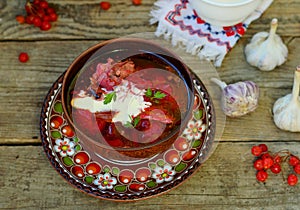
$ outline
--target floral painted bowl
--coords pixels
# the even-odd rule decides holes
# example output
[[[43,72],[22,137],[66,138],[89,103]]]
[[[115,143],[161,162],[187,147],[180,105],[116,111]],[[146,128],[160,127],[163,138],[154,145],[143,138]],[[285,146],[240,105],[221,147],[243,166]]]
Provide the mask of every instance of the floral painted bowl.
[[[118,161],[104,157],[100,154],[95,157],[90,150],[84,148],[81,140],[76,134],[69,124],[62,106],[62,83],[64,75],[63,73],[50,89],[45,99],[41,113],[40,128],[42,143],[46,155],[54,169],[70,184],[77,189],[94,197],[114,201],[135,201],[160,195],[167,192],[183,183],[197,171],[205,160],[209,157],[215,146],[216,123],[216,115],[212,100],[206,88],[202,82],[197,76],[193,74],[193,82],[195,90],[193,111],[190,119],[183,132],[168,149],[152,157],[137,159],[133,161],[120,160]]]
[[[67,120],[76,133],[84,149],[90,151],[92,157],[96,159],[100,156],[114,160],[132,160],[136,158],[148,158],[167,150],[182,133],[192,115],[194,103],[194,86],[189,69],[174,53],[152,42],[137,38],[121,38],[100,43],[88,49],[75,59],[67,70],[62,83],[62,106]]]

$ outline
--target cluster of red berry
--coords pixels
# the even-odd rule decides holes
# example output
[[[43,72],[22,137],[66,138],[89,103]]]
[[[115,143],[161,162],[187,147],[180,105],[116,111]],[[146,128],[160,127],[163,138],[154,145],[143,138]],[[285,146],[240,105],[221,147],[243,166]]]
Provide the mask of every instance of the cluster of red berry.
[[[300,162],[299,157],[296,156],[292,154],[287,150],[280,151],[276,153],[271,153],[268,149],[267,145],[265,144],[258,144],[260,145],[255,145],[251,148],[251,152],[256,158],[253,165],[256,170],[257,170],[256,179],[261,182],[265,182],[267,180],[268,176],[268,170],[275,174],[279,174],[282,170],[282,164],[284,163],[288,163],[289,167],[292,167],[293,171],[292,173],[288,174],[287,181],[287,183],[291,186],[293,186],[297,184],[298,180],[297,174],[300,174]]]
[[[47,1],[45,0],[35,0],[31,2],[32,1],[28,0],[27,1],[25,5],[25,9],[27,14],[26,16],[20,15],[17,16],[16,19],[19,23],[23,23],[32,24],[35,26],[40,28],[40,29],[45,31],[49,30],[52,26],[51,27],[51,22],[55,22],[58,18],[58,16],[54,8],[50,7]]]
[[[101,1],[100,4],[101,9],[105,10],[109,10],[111,6],[111,3],[107,1]],[[136,5],[137,6],[142,4],[142,0],[131,0],[133,5]]]

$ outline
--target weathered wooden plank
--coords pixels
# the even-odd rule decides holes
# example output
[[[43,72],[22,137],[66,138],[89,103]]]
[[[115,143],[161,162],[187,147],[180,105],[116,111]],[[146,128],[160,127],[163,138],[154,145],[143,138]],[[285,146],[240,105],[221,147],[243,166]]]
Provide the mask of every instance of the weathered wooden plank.
[[[0,43],[0,47],[2,51],[0,71],[0,144],[21,144],[30,142],[35,143],[39,143],[39,118],[43,100],[52,84],[67,67],[78,54],[99,41],[42,41],[38,42],[4,42]],[[271,109],[276,99],[290,92],[292,87],[293,77],[293,73],[296,65],[299,64],[297,55],[300,54],[299,39],[295,38],[288,43],[290,54],[289,58],[286,64],[271,72],[262,72],[248,65],[245,60],[243,53],[244,46],[248,40],[242,40],[230,53],[225,59],[221,68],[217,69],[220,76],[225,82],[230,83],[236,82],[242,80],[253,80],[260,86],[261,96],[258,109],[249,115],[235,119],[227,118],[226,125],[222,139],[225,141],[234,141],[263,139],[267,141],[272,140],[300,140],[300,133],[294,133],[284,132],[276,128],[273,123]],[[198,68],[199,59],[188,54],[184,54],[183,58],[186,58],[186,62],[196,68],[192,69],[202,78],[210,78],[210,73],[204,69]],[[24,64],[19,62],[17,58],[20,51],[27,51],[30,56],[30,61]],[[264,131],[268,129],[268,134]]]
[[[20,145],[31,140],[35,144],[39,135],[39,117],[44,99],[49,89],[56,80],[66,69],[73,59],[83,51],[97,41],[91,41],[84,44],[77,42],[72,42],[66,45],[61,44],[65,42],[30,42],[22,43],[14,42],[0,43],[0,48],[2,51],[2,55],[0,58],[0,96],[1,100],[0,105],[0,127],[1,139],[6,136],[10,139],[7,143],[17,142]],[[27,51],[31,60],[24,64],[18,61],[18,56],[21,51]]]
[[[19,14],[25,14],[24,6],[25,0],[19,1],[7,1],[5,0],[0,3],[1,14],[0,39],[12,40],[29,39],[99,39],[112,38],[143,31],[154,31],[155,26],[149,26],[149,16],[150,8],[153,6],[154,0],[145,0],[141,6],[135,6],[129,1],[117,0],[111,2],[112,6],[109,11],[100,10],[99,1],[95,0],[87,1],[63,1],[57,0],[49,1],[57,10],[59,17],[58,21],[54,23],[52,29],[46,32],[41,32],[40,29],[26,24],[20,25],[15,21],[15,16]]]
[[[255,171],[252,167],[253,156],[249,153],[253,143],[220,143],[215,152],[192,177],[178,187],[163,195],[145,200],[131,203],[117,203],[94,198],[87,195],[72,187],[52,168],[40,146],[0,146],[0,174],[2,178],[0,181],[0,209],[7,209],[95,209],[195,209],[275,209],[297,209],[299,205],[299,196],[300,190],[299,185],[290,188],[282,179],[281,175],[276,175],[270,174],[266,184],[258,183],[255,178]],[[296,154],[300,154],[300,150],[297,143],[285,143],[280,141],[275,143],[268,143],[270,150],[275,151],[283,149],[288,149]]]
[[[63,0],[53,0],[49,1],[56,8],[59,15],[59,20],[53,24],[52,29],[44,33],[39,29],[26,24],[20,25],[15,20],[15,16],[19,14],[25,14],[24,7],[25,0],[19,1],[14,1],[2,0],[0,3],[0,40],[21,40],[54,39],[106,39],[118,37],[134,33],[149,31],[155,31],[157,25],[149,25],[150,11],[154,4],[155,0],[143,0],[142,4],[138,6],[132,5],[131,1],[117,0],[111,1],[112,7],[107,11],[100,10],[99,4],[98,0],[81,1]],[[278,33],[284,36],[294,36],[300,33],[300,17],[299,12],[300,6],[300,2],[296,0],[275,0],[272,4],[259,20],[257,20],[250,25],[249,29],[244,37],[251,37],[255,32],[269,30],[269,24],[272,18],[277,17],[280,25],[284,25],[284,27],[279,26]]]

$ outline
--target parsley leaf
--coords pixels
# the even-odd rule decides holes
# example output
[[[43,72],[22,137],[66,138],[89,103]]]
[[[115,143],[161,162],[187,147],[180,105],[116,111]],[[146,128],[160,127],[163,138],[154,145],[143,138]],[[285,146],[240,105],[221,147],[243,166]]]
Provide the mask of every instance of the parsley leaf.
[[[106,94],[104,98],[104,104],[108,104],[109,103],[113,100],[114,102],[116,99],[116,93],[115,92],[111,92],[111,93]]]
[[[157,99],[161,99],[165,97],[167,95],[159,91],[157,91],[156,93],[155,91],[154,98]]]
[[[133,123],[133,127],[136,127],[140,121],[140,117],[138,115],[135,119],[134,117]]]
[[[152,91],[149,87],[146,91],[145,95],[147,96],[145,97],[152,97]]]
[[[158,91],[154,92],[154,95],[153,92],[150,88],[148,88],[145,93],[145,96],[151,99],[151,100],[156,99],[161,99],[165,97],[166,95],[166,94],[160,91]]]
[[[135,118],[131,118],[133,117],[129,115],[130,121],[127,121],[124,125],[124,127],[131,128],[136,127],[140,121],[140,117],[138,116]]]

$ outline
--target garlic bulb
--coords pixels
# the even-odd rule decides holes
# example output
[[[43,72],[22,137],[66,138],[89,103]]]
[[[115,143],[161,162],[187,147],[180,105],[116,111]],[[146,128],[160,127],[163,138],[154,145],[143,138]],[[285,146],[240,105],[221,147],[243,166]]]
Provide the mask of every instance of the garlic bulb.
[[[257,108],[259,95],[259,88],[254,82],[250,81],[239,82],[232,84],[227,85],[226,83],[219,80],[215,78],[210,79],[222,89],[221,104],[223,112],[228,116],[233,117],[237,117],[242,116],[250,112],[255,110]]]
[[[282,41],[279,35],[276,34],[276,30],[278,25],[278,21],[275,17],[271,23],[271,27],[270,32],[260,32],[256,34],[252,37],[251,42],[245,47],[245,51],[246,59],[249,64],[258,68],[263,71],[271,71],[277,66],[281,65],[287,60],[288,50],[286,46]]]
[[[300,77],[300,66],[298,66],[295,72],[294,78],[294,82],[293,86],[292,93],[278,99],[275,103],[273,107],[273,114],[274,114],[273,118],[275,123],[277,127],[283,130],[285,130],[293,132],[300,132],[300,99],[299,95]]]

